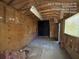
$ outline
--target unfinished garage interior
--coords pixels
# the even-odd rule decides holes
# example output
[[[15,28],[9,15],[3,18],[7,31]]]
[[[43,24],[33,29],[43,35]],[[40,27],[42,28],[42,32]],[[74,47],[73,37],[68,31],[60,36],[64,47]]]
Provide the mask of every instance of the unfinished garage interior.
[[[0,0],[0,59],[79,59],[79,45],[78,47],[79,41],[79,9],[79,0]]]

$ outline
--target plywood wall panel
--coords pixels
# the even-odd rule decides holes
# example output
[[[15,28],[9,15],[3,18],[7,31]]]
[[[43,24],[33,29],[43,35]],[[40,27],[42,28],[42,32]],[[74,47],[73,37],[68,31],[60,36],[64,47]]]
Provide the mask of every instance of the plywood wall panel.
[[[2,7],[0,3],[0,22],[3,21],[4,21],[4,7],[3,5]]]
[[[21,13],[18,11],[8,6],[5,6],[5,12],[6,10],[5,15],[6,18],[3,20],[5,20],[5,24],[2,20],[0,23],[0,51],[10,50],[8,51],[13,50],[17,50],[23,47],[29,43],[30,43],[30,42],[33,38],[34,35],[36,35],[36,22],[37,22],[34,17],[30,16],[26,16]],[[3,6],[2,4],[1,6]]]
[[[79,59],[79,38],[77,37],[72,36],[64,33],[64,23],[65,25],[64,21],[60,24],[62,25],[61,28],[61,47],[66,49],[66,50],[70,55],[72,58],[73,59]]]
[[[53,22],[55,20],[50,20],[50,37],[54,40],[58,40],[58,24]]]

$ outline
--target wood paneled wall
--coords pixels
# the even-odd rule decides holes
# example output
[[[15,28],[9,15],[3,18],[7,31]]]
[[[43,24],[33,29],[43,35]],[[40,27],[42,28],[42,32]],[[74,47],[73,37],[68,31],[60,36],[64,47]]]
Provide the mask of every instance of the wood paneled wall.
[[[64,29],[65,21],[62,21],[61,24],[61,47],[64,48],[65,48],[65,50],[69,53],[72,58],[73,59],[79,59],[79,38],[65,34],[64,33]]]
[[[50,20],[50,38],[53,40],[58,40],[58,23],[54,23],[54,21],[52,20]]]
[[[64,35],[63,42],[62,43],[64,47],[70,55],[71,55],[72,59],[79,59],[79,38],[75,37],[65,34]]]
[[[30,41],[36,36],[36,32],[37,24],[36,26],[37,23],[36,18],[35,18],[31,16],[26,16],[22,14],[18,11],[10,7],[5,5],[2,3],[0,3],[0,51],[9,50],[17,50],[21,48],[30,43]]]

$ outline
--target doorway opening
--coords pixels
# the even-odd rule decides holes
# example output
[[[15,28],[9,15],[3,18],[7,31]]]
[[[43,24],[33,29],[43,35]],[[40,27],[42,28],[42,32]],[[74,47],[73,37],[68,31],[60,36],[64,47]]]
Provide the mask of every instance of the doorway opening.
[[[50,27],[49,20],[45,20],[43,21],[38,21],[38,36],[45,36],[50,37]]]

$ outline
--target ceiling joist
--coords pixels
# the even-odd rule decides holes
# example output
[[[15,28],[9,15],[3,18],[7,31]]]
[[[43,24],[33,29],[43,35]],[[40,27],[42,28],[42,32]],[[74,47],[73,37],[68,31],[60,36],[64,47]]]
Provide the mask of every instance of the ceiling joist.
[[[26,9],[27,8],[28,10],[28,6],[26,6],[30,3],[27,4],[26,2],[25,4],[21,5],[19,9],[18,7],[18,10]]]
[[[43,13],[43,15],[60,15],[60,13],[55,13],[51,12],[53,13]]]
[[[23,1],[19,1],[12,4],[13,5],[18,5],[26,2],[29,3],[31,1],[27,0],[28,1],[24,0],[21,0]]]
[[[8,4],[7,2],[8,5],[12,4],[15,0],[10,0]]]
[[[53,9],[48,9],[40,11],[42,13],[53,11]]]
[[[48,2],[47,4],[43,4],[39,6],[36,6],[40,9],[41,8],[49,7],[50,5]]]
[[[23,13],[27,15],[27,14],[30,14],[31,13],[30,10],[29,10],[31,6],[34,5],[37,8],[38,11],[42,16],[44,16],[45,18],[49,18],[49,19],[53,17],[58,17],[58,18],[60,17],[61,11],[62,13],[67,13],[67,12],[70,13],[70,12],[75,12],[75,11],[78,11],[76,10],[77,6],[76,6],[77,4],[76,3],[78,1],[76,0],[76,2],[72,2],[75,1],[75,0],[0,0],[0,1],[3,1],[5,3],[17,9]],[[62,12],[63,11],[63,12]]]

